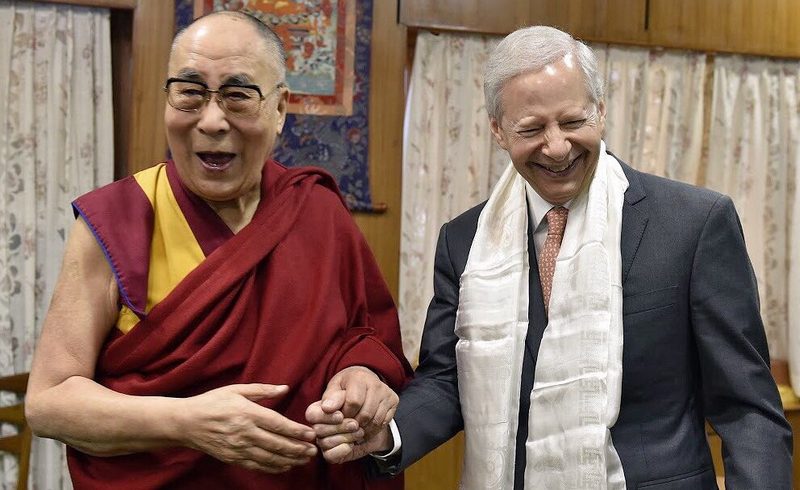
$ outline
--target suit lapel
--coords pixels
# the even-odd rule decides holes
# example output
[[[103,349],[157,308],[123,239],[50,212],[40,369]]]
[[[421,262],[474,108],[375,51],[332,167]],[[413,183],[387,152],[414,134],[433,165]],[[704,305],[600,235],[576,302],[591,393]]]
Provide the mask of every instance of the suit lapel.
[[[622,283],[624,284],[635,257],[648,222],[648,218],[645,206],[637,205],[646,198],[646,193],[642,185],[637,172],[627,165],[620,161],[624,173],[629,182],[629,186],[625,193],[622,216],[621,245],[622,271]]]

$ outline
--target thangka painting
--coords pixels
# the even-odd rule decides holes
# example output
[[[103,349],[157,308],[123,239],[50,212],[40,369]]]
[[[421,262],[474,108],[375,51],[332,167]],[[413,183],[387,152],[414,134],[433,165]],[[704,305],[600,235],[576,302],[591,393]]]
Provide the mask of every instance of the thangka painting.
[[[372,0],[194,0],[194,18],[211,11],[245,9],[269,25],[283,41],[287,55],[287,83],[291,91],[287,121],[273,154],[274,158],[288,166],[314,165],[324,168],[335,176],[350,209],[356,211],[383,211],[386,205],[372,203],[368,178],[368,113],[371,27],[372,23]],[[176,27],[181,28],[190,22],[186,10],[187,0],[176,0]]]

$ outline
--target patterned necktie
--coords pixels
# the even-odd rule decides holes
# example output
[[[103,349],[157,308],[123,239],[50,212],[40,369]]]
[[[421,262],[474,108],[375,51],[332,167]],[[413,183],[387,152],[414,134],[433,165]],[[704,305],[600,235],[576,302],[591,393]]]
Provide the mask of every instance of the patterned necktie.
[[[552,207],[547,213],[546,218],[548,226],[547,236],[541,253],[538,259],[540,281],[542,288],[545,310],[549,312],[549,303],[552,287],[552,282],[555,268],[555,264],[562,241],[567,219],[568,209],[560,206]]]

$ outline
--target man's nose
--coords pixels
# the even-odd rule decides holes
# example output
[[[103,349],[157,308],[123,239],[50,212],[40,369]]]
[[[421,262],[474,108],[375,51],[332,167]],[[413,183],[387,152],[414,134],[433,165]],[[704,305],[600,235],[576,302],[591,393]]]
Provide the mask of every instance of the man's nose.
[[[200,118],[197,124],[197,128],[203,133],[212,135],[225,133],[231,129],[226,114],[221,105],[218,94],[212,93],[208,101],[200,112]]]
[[[541,150],[543,154],[554,161],[562,161],[568,157],[571,150],[571,142],[566,138],[566,134],[557,126],[547,128],[547,129],[544,135],[544,142]]]

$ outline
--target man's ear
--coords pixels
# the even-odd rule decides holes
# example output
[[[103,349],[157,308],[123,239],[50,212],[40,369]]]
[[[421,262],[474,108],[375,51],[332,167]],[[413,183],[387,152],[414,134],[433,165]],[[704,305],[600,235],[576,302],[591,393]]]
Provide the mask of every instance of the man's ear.
[[[606,107],[604,101],[600,101],[597,105],[598,117],[598,127],[601,133],[603,133],[605,124],[606,114]]]
[[[490,117],[490,128],[493,135],[495,139],[499,146],[507,151],[508,149],[508,145],[506,141],[505,135],[498,119],[494,117]]]

